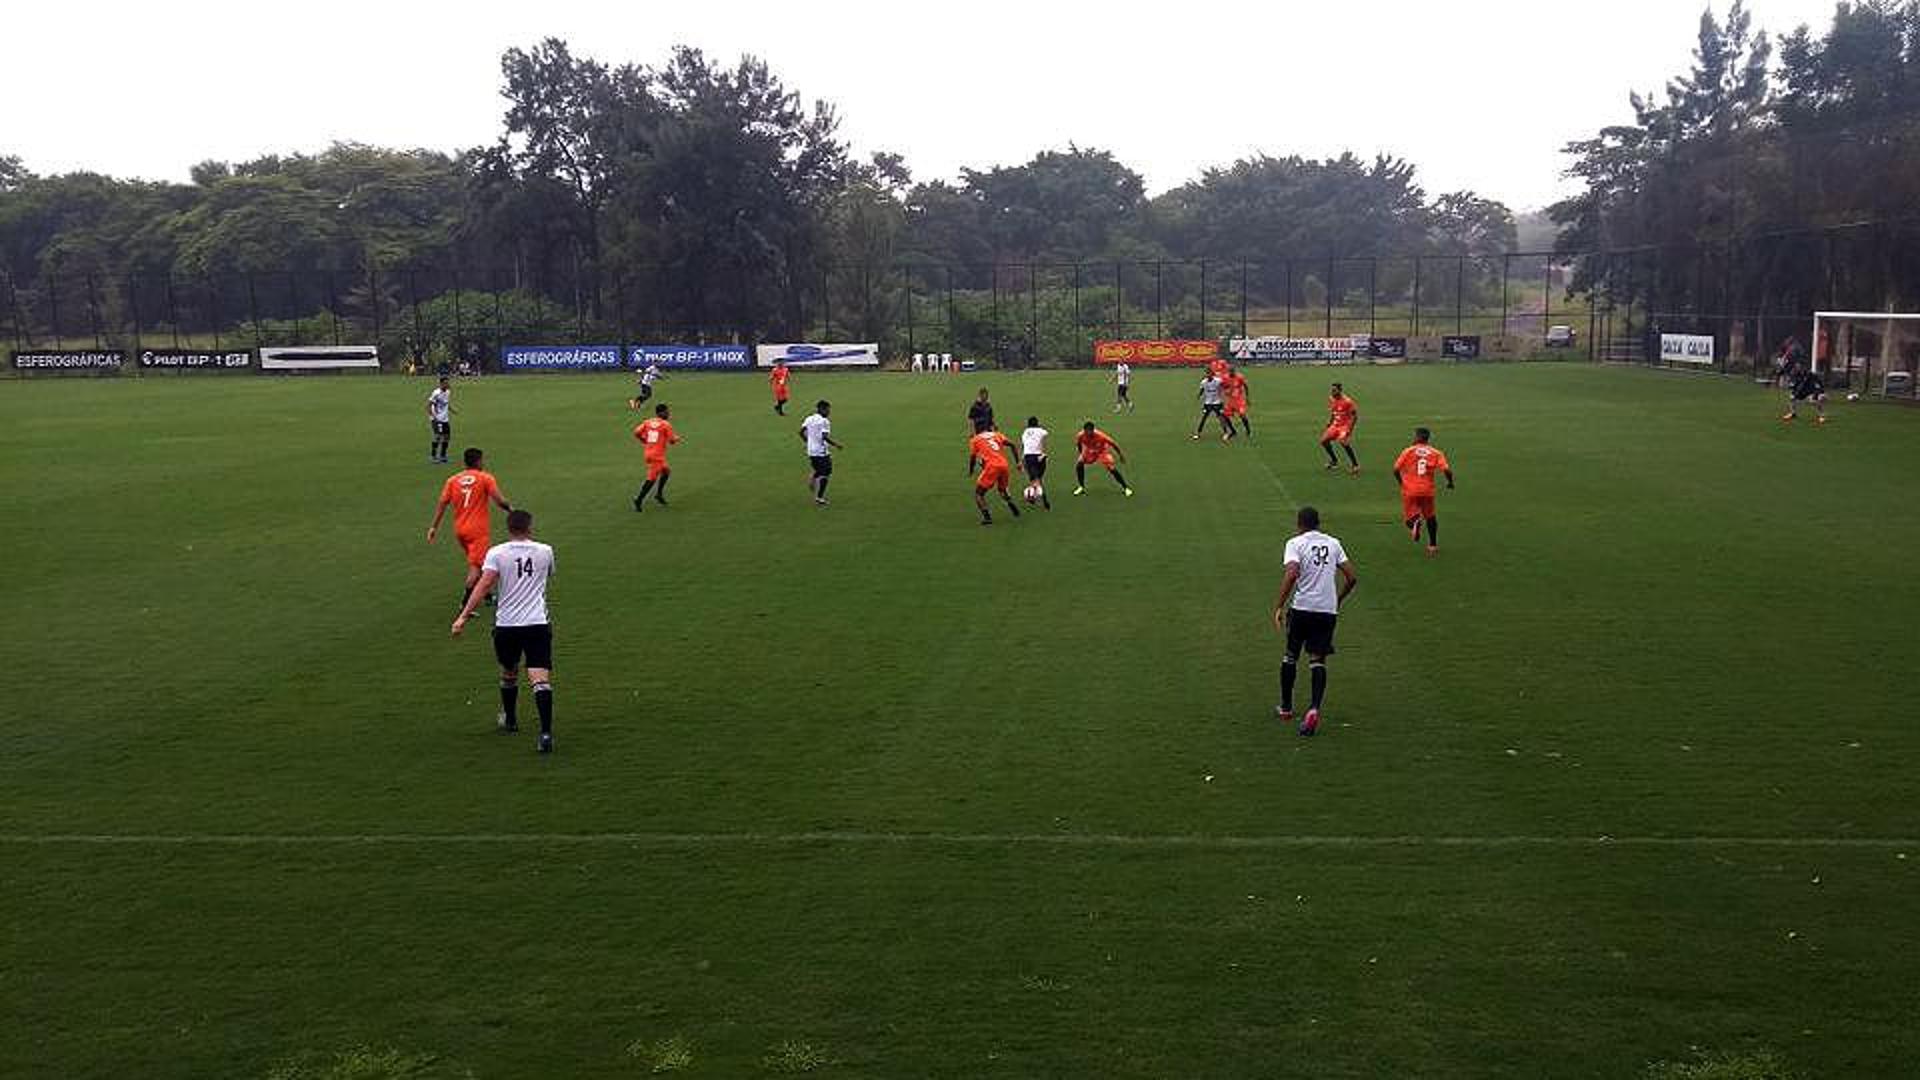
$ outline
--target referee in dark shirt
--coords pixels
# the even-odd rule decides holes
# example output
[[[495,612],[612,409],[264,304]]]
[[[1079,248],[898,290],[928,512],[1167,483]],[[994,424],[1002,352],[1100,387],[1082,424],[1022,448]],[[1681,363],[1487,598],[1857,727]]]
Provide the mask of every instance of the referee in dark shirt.
[[[978,392],[976,400],[970,404],[968,411],[968,436],[984,431],[994,429],[994,411],[989,399],[989,391],[983,387]],[[975,460],[970,453],[968,465],[968,474],[972,476]]]

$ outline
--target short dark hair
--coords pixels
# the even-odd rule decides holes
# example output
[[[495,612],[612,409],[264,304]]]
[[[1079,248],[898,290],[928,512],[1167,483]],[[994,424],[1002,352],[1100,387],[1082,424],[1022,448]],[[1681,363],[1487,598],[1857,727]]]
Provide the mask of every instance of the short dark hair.
[[[983,387],[978,390],[978,397],[983,398],[989,396],[989,392],[987,388]]]
[[[824,412],[830,408],[830,402],[824,398],[816,402],[816,411],[820,411]]]
[[[1031,416],[1027,418],[1027,425],[1030,427],[1038,427],[1040,423],[1038,416]]]
[[[516,508],[510,511],[505,519],[509,533],[522,534],[530,533],[533,522],[533,516],[530,511]]]
[[[654,411],[655,415],[660,417],[664,417],[668,415],[669,409],[665,402],[656,404]]]
[[[1092,432],[1096,430],[1096,426],[1094,422],[1090,420],[1086,420],[1083,425],[1083,431]]]
[[[475,468],[479,466],[483,458],[483,451],[475,446],[464,449],[463,456],[463,461],[466,467]]]
[[[1429,441],[1431,437],[1431,433],[1429,429],[1425,427],[1417,427],[1414,433],[1416,441],[1423,443]]]
[[[1320,516],[1318,510],[1311,506],[1302,506],[1298,511],[1296,520],[1299,527],[1303,529],[1317,529],[1320,524]]]
[[[443,374],[439,376],[438,381],[442,383],[446,383],[450,381],[449,376]]]
[[[1343,383],[1336,381],[1331,384],[1331,388],[1335,390],[1343,390]]]

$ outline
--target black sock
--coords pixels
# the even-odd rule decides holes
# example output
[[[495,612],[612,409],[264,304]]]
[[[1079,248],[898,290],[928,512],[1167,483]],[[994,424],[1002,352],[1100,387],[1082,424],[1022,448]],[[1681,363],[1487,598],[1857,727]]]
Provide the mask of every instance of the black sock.
[[[1330,466],[1337,465],[1337,459],[1331,442],[1322,442],[1322,447],[1327,456],[1328,462]]]
[[[1429,517],[1425,520],[1428,536],[1428,540],[1429,546],[1437,546],[1438,526],[1437,517]]]
[[[830,476],[822,476],[818,478],[817,489],[817,497],[824,499],[827,488],[830,480]]]
[[[1242,416],[1240,423],[1245,434],[1249,436],[1251,435],[1251,429],[1250,420]]]
[[[500,685],[499,692],[502,709],[507,724],[513,724],[517,722],[517,707],[518,683],[517,679],[512,682],[503,681]]]
[[[533,684],[534,698],[539,717],[541,733],[550,735],[552,730],[552,689],[549,683],[542,682]]]
[[[670,478],[670,471],[664,471],[659,479],[657,488],[654,495],[655,499],[663,504],[665,503],[664,495],[665,489]]]
[[[1010,495],[1003,494],[1003,499],[1012,516],[1016,517],[1020,516],[1020,510]]]
[[[1085,469],[1084,465],[1077,464],[1075,469],[1077,486],[1083,488],[1085,484]]]
[[[1117,470],[1109,470],[1118,485],[1125,489],[1130,487],[1125,480],[1122,474]]]
[[[647,479],[643,484],[636,497],[636,501],[644,501],[655,486],[655,481],[652,479]]]
[[[1297,665],[1294,657],[1284,657],[1282,663],[1280,689],[1281,697],[1280,701],[1282,709],[1286,711],[1292,711],[1294,687],[1297,675]]]
[[[1343,444],[1343,449],[1351,465],[1357,467],[1357,458],[1350,445]]]
[[[1310,665],[1311,691],[1311,708],[1318,710],[1323,700],[1327,682],[1327,672],[1324,661],[1312,661]]]

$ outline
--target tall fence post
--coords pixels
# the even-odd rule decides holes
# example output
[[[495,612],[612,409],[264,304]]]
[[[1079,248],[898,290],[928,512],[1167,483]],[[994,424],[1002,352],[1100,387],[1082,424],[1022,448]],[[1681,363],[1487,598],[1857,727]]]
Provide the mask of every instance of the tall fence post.
[[[1162,260],[1155,260],[1154,267],[1155,297],[1154,302],[1155,328],[1155,339],[1165,337],[1164,324],[1163,285],[1163,264]]]
[[[1463,333],[1464,305],[1464,271],[1467,259],[1465,255],[1457,256],[1456,271],[1456,310],[1455,331],[1456,335]]]
[[[1329,272],[1324,290],[1325,300],[1325,323],[1324,336],[1333,337],[1332,327],[1334,299],[1336,290],[1337,274],[1337,266],[1334,257],[1330,255],[1328,259],[1328,268]]]
[[[1247,327],[1248,297],[1248,261],[1243,259],[1240,268],[1239,325],[1240,336],[1244,337],[1248,336]]]
[[[1414,261],[1413,286],[1411,321],[1411,336],[1416,337],[1420,336],[1421,300],[1421,287],[1422,257],[1415,254]]]
[[[1207,330],[1207,263],[1203,258],[1199,264],[1199,274],[1200,288],[1199,301],[1200,323],[1200,337],[1204,339],[1209,337]]]

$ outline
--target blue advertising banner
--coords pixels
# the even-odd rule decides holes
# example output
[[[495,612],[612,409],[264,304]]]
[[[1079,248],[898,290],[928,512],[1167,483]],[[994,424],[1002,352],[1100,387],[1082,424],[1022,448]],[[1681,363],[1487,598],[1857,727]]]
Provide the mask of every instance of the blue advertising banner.
[[[695,345],[635,345],[629,351],[630,365],[638,370],[652,364],[667,370],[747,369],[754,365],[749,347],[742,345],[699,346]]]
[[[501,367],[505,370],[558,370],[619,369],[623,367],[621,346],[607,344],[602,345],[534,346],[506,346],[501,353]]]

